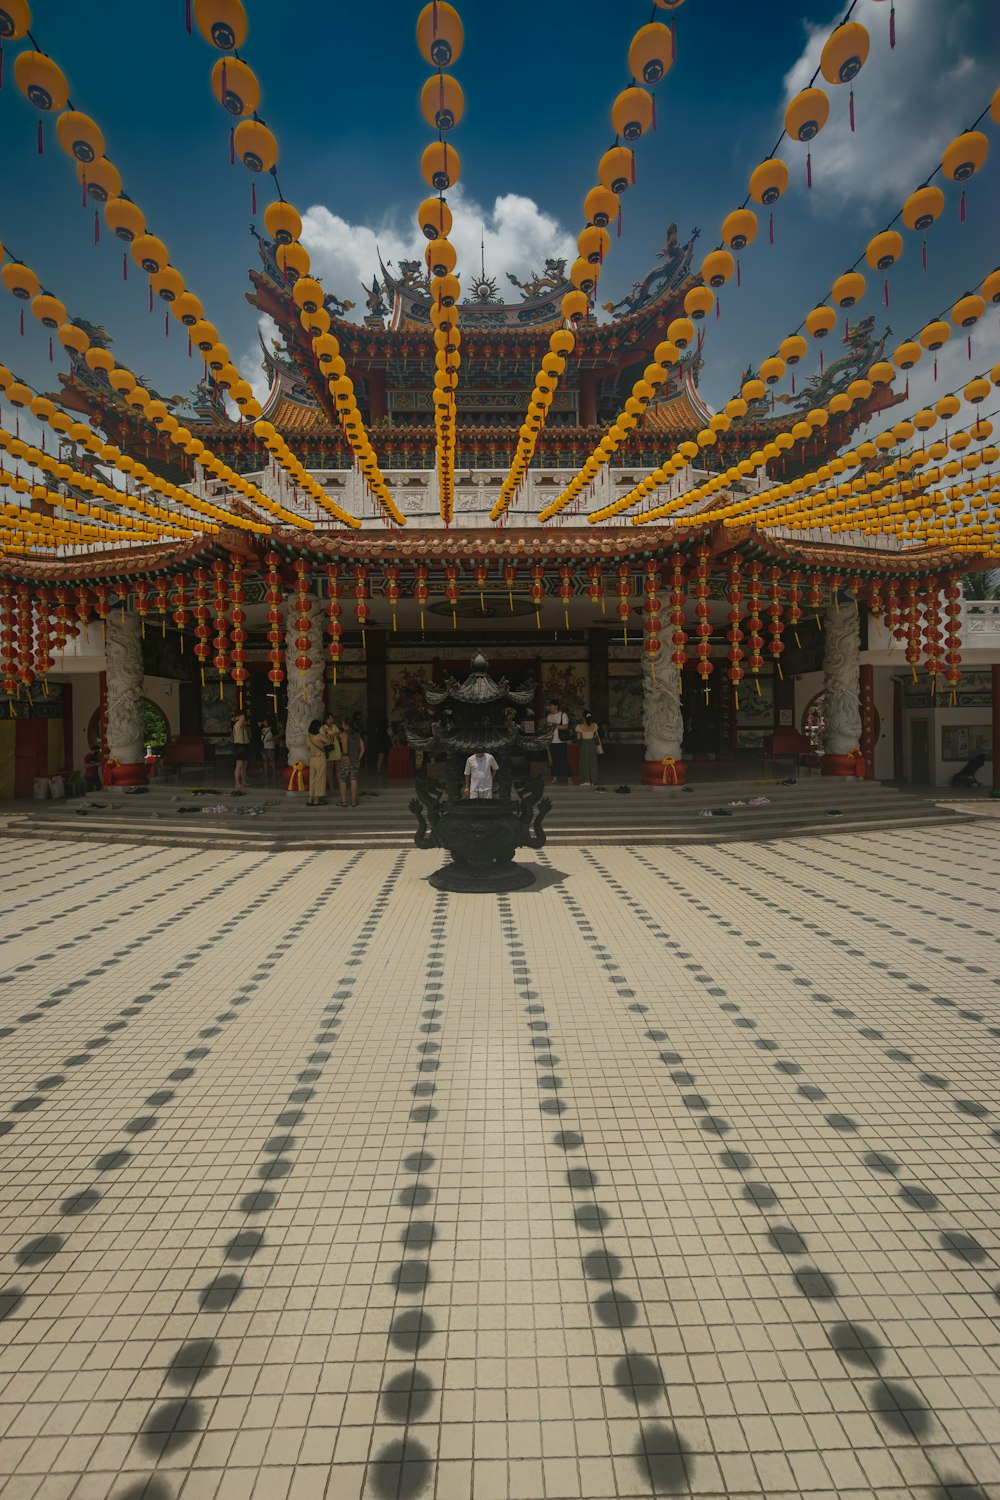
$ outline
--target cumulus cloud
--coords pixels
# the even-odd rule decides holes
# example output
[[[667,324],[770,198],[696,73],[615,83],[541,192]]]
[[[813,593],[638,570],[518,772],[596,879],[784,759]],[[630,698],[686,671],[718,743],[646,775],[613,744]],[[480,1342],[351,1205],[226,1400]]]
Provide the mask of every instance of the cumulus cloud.
[[[812,146],[814,187],[810,198],[815,211],[836,213],[848,205],[870,213],[899,205],[902,197],[922,182],[939,160],[945,147],[989,101],[995,87],[995,65],[983,40],[988,0],[912,0],[896,9],[897,46],[890,51],[888,36],[888,4],[861,0],[851,18],[867,26],[871,39],[870,55],[854,84],[857,131],[849,132],[848,85],[825,86],[831,103],[830,119]],[[782,112],[791,96],[809,84],[832,24],[806,25],[803,51],[785,76]],[[781,151],[793,172],[804,172],[804,148],[797,142],[784,142]]]
[[[448,196],[455,223],[450,237],[458,254],[457,273],[466,287],[479,272],[482,254],[488,275],[496,278],[502,296],[510,290],[505,273],[510,272],[523,279],[533,271],[543,271],[546,257],[575,258],[575,241],[556,219],[542,211],[532,199],[515,193],[499,194],[490,209],[464,194],[460,185]],[[303,216],[302,241],[310,253],[314,269],[329,292],[362,305],[354,316],[364,313],[362,290],[379,274],[379,256],[394,269],[401,259],[422,259],[426,243],[416,226],[415,217],[402,229],[397,221],[389,218],[376,227],[352,223],[322,205],[314,205]]]

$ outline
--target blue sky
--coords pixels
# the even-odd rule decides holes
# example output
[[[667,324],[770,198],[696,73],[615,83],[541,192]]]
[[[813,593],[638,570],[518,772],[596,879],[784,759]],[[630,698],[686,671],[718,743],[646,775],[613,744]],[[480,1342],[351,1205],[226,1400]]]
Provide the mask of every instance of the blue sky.
[[[721,319],[708,324],[702,392],[712,406],[726,401],[745,366],[770,354],[938,161],[943,147],[987,105],[1000,73],[1000,33],[995,0],[898,0],[896,51],[888,51],[888,0],[859,0],[854,15],[870,28],[873,52],[855,85],[857,133],[848,134],[846,89],[831,90],[831,122],[813,146],[813,192],[806,192],[804,148],[788,149],[792,183],[777,212],[774,247],[763,231],[744,257],[742,289],[724,289]],[[282,189],[307,217],[307,242],[327,287],[360,303],[360,273],[375,271],[374,246],[395,257],[415,241],[414,211],[425,191],[418,163],[429,133],[416,104],[427,69],[413,41],[417,3],[345,6],[310,0],[285,10],[248,0],[250,31],[243,55],[263,84],[262,114],[279,139]],[[256,317],[244,298],[252,263],[249,175],[228,161],[228,121],[209,89],[214,50],[184,30],[184,0],[107,0],[98,8],[64,2],[35,6],[38,41],[68,73],[74,105],[99,120],[112,161],[248,377],[256,375]],[[466,95],[466,117],[453,137],[463,162],[458,273],[463,274],[485,223],[488,270],[501,279],[571,245],[582,224],[582,200],[611,136],[609,106],[628,79],[626,56],[631,33],[648,19],[649,4],[584,1],[569,10],[512,0],[502,7],[476,2],[460,7],[466,26],[465,52],[454,70]],[[639,143],[637,181],[624,200],[624,225],[601,277],[600,301],[621,297],[653,264],[668,222],[701,227],[704,251],[715,245],[724,214],[742,201],[751,169],[774,145],[788,95],[808,80],[821,42],[844,8],[819,1],[772,0],[766,7],[688,0],[677,13],[678,62],[657,92],[658,130]],[[187,390],[197,375],[175,321],[165,341],[161,309],[148,316],[146,278],[134,267],[123,285],[120,248],[103,227],[101,244],[93,244],[93,207],[83,210],[72,164],[47,127],[44,156],[35,153],[36,114],[13,84],[13,49],[8,48],[0,107],[0,237],[76,314],[107,326],[119,356],[166,394]],[[874,272],[864,307],[906,336],[979,281],[999,258],[1000,132],[987,121],[991,159],[969,186],[967,223],[958,223],[958,191],[949,187],[944,215],[928,236],[929,270],[921,272],[919,238],[907,233],[904,258],[892,273],[892,305],[886,314]],[[38,387],[56,388],[44,333],[29,315],[24,339],[18,337],[18,303],[0,290],[0,359]],[[978,335],[975,369],[998,358],[995,311]],[[938,381],[974,372],[954,339]]]

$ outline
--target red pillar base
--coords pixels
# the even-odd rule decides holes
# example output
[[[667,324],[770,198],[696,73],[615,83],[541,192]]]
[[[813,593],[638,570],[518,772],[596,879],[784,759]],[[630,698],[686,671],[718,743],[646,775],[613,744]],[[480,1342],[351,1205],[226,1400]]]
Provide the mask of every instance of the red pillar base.
[[[663,761],[647,760],[643,762],[642,777],[642,784],[668,788],[680,787],[684,785],[686,773],[686,765],[681,759],[674,759],[672,763],[665,765]]]
[[[859,750],[849,754],[839,755],[827,753],[822,757],[821,768],[821,775],[826,776],[851,777],[857,779],[865,779],[865,763]]]
[[[145,786],[148,782],[148,772],[144,762],[112,764],[106,761],[101,767],[103,786],[107,789],[118,787]]]

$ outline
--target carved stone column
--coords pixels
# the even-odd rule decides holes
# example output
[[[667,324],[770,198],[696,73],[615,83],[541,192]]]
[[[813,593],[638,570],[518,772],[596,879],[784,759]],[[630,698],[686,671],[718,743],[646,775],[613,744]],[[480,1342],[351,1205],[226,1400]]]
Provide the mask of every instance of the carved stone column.
[[[114,612],[106,620],[106,645],[107,740],[109,760],[118,764],[106,764],[103,778],[106,786],[144,785],[147,779],[144,757],[143,674],[139,618],[135,614]]]
[[[828,605],[824,615],[824,736],[825,750],[821,771],[826,775],[863,777],[865,772],[860,746],[861,731],[859,648],[860,640],[858,607],[855,599],[845,595]]]
[[[681,757],[683,733],[679,676],[673,665],[661,663],[656,671],[648,653],[644,652],[642,660],[643,694],[643,721],[646,746],[642,780],[645,785],[676,787],[683,785],[686,769]]]
[[[324,698],[325,660],[323,646],[323,620],[321,606],[314,602],[311,606],[308,652],[300,653],[296,645],[297,595],[289,594],[285,601],[286,637],[287,713],[285,734],[288,763],[292,768],[299,764],[303,769],[302,777],[291,776],[288,788],[290,796],[306,790],[308,782],[308,760],[306,737],[310,721],[323,718],[326,712]],[[310,658],[310,667],[303,673],[295,664],[301,654]],[[296,784],[301,778],[302,786]]]

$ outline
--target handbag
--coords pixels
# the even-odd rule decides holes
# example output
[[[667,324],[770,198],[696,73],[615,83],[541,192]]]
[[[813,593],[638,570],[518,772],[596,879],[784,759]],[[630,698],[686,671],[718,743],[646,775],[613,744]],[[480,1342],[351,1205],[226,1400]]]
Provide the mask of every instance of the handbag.
[[[599,733],[596,737],[596,744],[595,748],[597,756],[603,755],[604,750]]]

